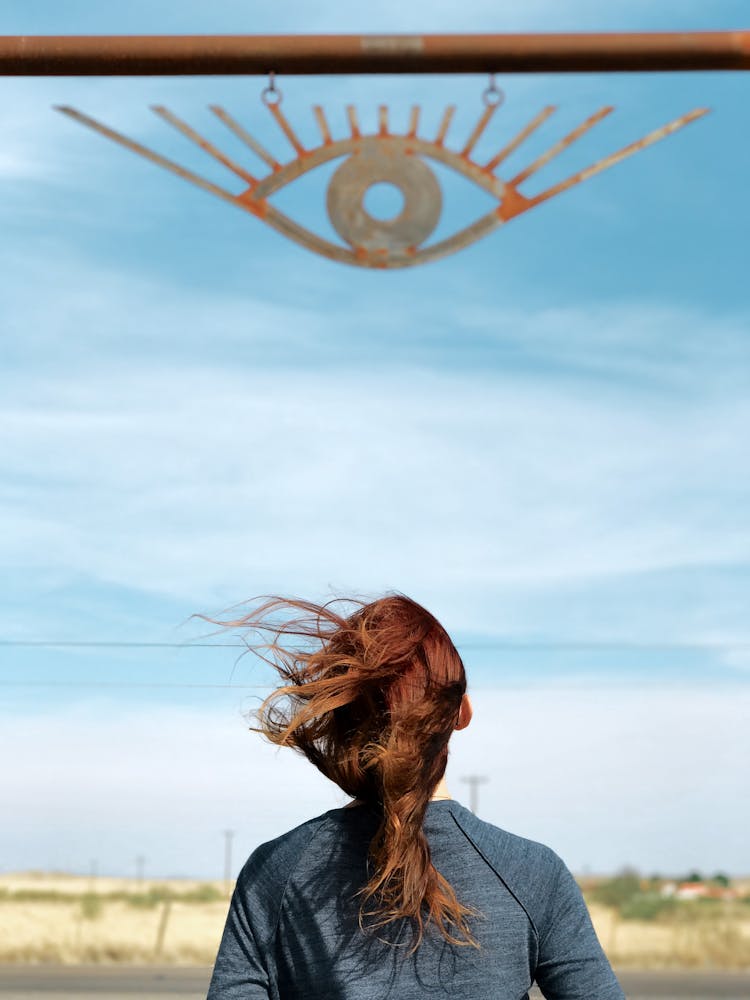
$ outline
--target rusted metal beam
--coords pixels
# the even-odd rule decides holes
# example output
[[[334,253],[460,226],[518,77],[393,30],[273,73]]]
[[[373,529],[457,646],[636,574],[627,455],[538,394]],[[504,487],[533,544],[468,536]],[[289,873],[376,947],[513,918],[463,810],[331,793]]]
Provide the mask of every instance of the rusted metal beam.
[[[489,34],[438,35],[251,35],[179,36],[0,36],[0,75],[41,76],[246,75],[275,72],[283,75],[413,73],[490,73],[644,72],[750,70],[750,30],[720,32]]]

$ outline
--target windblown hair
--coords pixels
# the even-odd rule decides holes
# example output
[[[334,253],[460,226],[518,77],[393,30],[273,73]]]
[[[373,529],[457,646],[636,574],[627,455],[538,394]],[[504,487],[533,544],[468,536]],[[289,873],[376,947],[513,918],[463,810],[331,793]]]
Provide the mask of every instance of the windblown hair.
[[[431,921],[450,944],[478,947],[466,920],[476,912],[460,903],[448,881],[434,868],[423,826],[427,805],[446,769],[449,739],[455,728],[467,682],[463,662],[443,626],[425,609],[404,595],[392,594],[369,603],[350,601],[342,602],[355,610],[343,616],[334,609],[341,601],[319,605],[306,601],[275,597],[262,599],[255,609],[234,620],[221,620],[218,624],[257,633],[267,641],[247,645],[277,671],[283,683],[256,710],[257,726],[250,727],[277,745],[295,748],[347,794],[375,807],[381,821],[369,847],[368,870],[372,876],[357,895],[362,896],[358,919],[362,930],[377,930],[408,917],[412,927],[413,952],[421,943],[426,925]]]

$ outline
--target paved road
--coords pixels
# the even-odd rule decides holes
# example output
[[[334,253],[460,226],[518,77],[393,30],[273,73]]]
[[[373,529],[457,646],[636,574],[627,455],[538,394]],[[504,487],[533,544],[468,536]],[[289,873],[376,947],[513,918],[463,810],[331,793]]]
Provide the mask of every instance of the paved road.
[[[0,966],[0,998],[6,1000],[129,1000],[136,995],[147,1000],[205,1000],[209,971],[203,968],[148,968],[81,966],[62,967],[50,966]],[[621,973],[620,978],[629,1000],[750,1000],[750,973],[639,973]],[[535,990],[531,997],[542,997]]]

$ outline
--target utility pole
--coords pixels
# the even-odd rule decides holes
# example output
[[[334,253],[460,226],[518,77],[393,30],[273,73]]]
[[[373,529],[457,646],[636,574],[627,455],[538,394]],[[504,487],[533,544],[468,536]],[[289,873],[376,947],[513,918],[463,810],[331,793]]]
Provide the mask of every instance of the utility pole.
[[[475,815],[478,810],[478,786],[489,781],[488,776],[476,774],[471,774],[460,778],[461,781],[469,784],[470,796],[470,809]]]
[[[98,860],[93,858],[90,862],[90,879],[89,892],[93,894],[96,890],[98,877]]]
[[[226,894],[229,895],[231,891],[232,873],[232,842],[234,835],[234,830],[224,830],[225,845],[224,858],[224,881]]]

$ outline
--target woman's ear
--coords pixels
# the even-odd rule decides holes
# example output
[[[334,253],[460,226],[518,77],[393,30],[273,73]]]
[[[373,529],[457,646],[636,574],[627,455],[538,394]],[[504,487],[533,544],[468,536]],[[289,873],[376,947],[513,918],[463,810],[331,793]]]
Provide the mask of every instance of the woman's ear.
[[[468,694],[464,694],[462,700],[460,707],[458,720],[455,727],[456,730],[462,730],[468,726],[473,716],[473,708]]]

